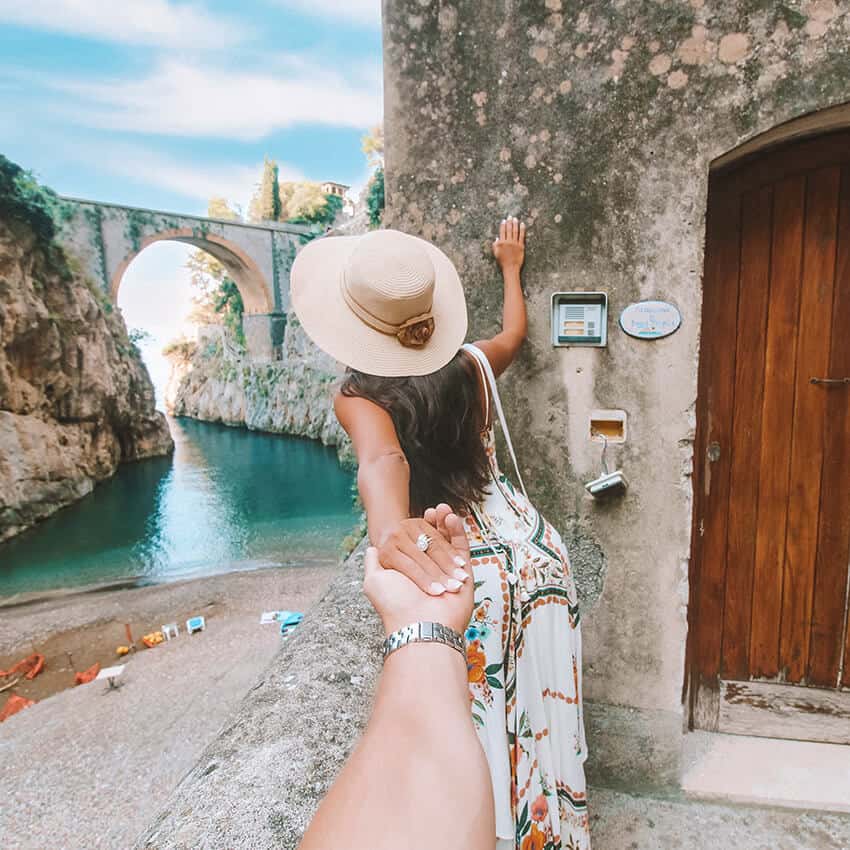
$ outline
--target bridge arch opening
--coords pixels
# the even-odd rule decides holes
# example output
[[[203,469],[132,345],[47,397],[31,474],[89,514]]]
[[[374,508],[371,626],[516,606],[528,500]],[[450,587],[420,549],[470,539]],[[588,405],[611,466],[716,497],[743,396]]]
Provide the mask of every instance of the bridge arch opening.
[[[178,242],[199,248],[212,256],[222,264],[240,292],[246,314],[268,314],[275,310],[272,282],[267,280],[253,259],[241,248],[233,242],[217,234],[209,233],[201,235],[193,228],[179,228],[156,233],[142,239],[138,247],[129,253],[117,266],[109,282],[111,298],[117,303],[118,292],[126,270],[136,257],[152,244],[164,241]]]

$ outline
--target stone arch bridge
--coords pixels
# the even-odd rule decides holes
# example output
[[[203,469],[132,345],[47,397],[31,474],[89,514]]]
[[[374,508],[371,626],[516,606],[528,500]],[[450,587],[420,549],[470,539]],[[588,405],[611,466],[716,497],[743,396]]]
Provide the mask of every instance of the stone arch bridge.
[[[302,226],[275,223],[251,224],[227,220],[191,216],[67,197],[63,197],[58,240],[68,252],[82,263],[84,272],[97,282],[112,300],[116,300],[124,273],[134,258],[149,245],[159,241],[177,241],[201,248],[221,262],[239,289],[244,305],[243,327],[250,356],[256,360],[276,360],[282,343],[289,300],[289,271],[299,245],[310,231]]]

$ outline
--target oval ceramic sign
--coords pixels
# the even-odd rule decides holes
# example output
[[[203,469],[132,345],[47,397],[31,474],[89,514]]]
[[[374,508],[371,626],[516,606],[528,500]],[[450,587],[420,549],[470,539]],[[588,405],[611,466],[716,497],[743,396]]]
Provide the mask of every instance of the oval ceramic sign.
[[[667,302],[654,300],[648,300],[631,304],[624,309],[620,317],[620,324],[623,331],[633,337],[643,339],[659,339],[673,334],[681,325],[681,315],[678,309],[672,304]]]

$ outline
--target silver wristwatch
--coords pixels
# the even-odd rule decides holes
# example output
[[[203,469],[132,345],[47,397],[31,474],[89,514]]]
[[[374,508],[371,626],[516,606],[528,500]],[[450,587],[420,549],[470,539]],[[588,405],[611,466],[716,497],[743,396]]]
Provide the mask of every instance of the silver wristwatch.
[[[464,635],[440,623],[432,622],[417,622],[406,626],[390,634],[383,643],[383,659],[387,658],[389,654],[407,644],[417,642],[437,642],[445,644],[455,649],[466,657],[466,649]]]

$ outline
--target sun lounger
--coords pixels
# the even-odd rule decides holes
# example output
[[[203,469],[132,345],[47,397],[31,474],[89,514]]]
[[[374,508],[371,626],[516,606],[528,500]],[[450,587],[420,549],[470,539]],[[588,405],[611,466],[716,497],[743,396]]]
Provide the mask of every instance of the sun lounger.
[[[188,634],[190,635],[197,631],[201,631],[205,630],[205,620],[203,616],[198,616],[190,618],[186,622],[186,629]]]
[[[261,613],[260,624],[285,623],[289,622],[290,625],[299,623],[302,616],[302,613],[285,610],[279,610],[275,611],[266,611]]]
[[[97,680],[107,679],[109,689],[115,689],[120,686],[118,681],[124,670],[127,665],[119,665],[101,669],[96,678]]]
[[[280,632],[281,636],[286,636],[303,620],[303,614],[298,612],[290,612],[278,612],[279,614],[286,615],[280,618]]]
[[[177,637],[179,634],[178,624],[174,623],[170,623],[168,624],[162,625],[161,630],[167,642],[173,637]]]

